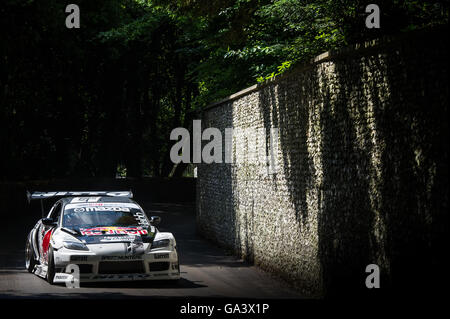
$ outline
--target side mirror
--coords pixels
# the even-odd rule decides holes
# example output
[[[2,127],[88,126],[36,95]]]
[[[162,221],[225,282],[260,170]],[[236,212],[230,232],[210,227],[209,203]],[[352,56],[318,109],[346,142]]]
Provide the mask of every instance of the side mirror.
[[[57,223],[51,218],[42,218],[41,221],[43,225],[48,226],[56,226]]]
[[[151,216],[150,219],[150,224],[152,224],[154,226],[158,225],[161,221],[161,217],[157,216]]]

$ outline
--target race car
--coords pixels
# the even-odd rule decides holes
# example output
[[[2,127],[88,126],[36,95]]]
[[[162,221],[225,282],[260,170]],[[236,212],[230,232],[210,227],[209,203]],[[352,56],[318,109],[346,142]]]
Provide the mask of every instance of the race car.
[[[45,217],[39,220],[28,235],[25,251],[25,266],[28,271],[46,279],[50,284],[65,282],[67,273],[72,273],[74,268],[78,267],[80,282],[146,280],[180,280],[179,262],[175,238],[171,232],[161,232],[155,227],[162,221],[159,216],[147,217],[143,210],[132,198],[132,192],[89,191],[87,192],[27,192],[28,200],[59,198]]]

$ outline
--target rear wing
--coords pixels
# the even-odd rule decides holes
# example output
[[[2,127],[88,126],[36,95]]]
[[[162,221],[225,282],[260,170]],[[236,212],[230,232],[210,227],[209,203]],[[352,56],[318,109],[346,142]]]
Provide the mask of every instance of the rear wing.
[[[118,197],[122,197],[133,198],[133,194],[131,190],[129,191],[62,191],[42,192],[38,192],[38,191],[30,193],[31,192],[27,191],[27,197],[28,201],[40,199],[40,200],[57,197],[69,197],[76,196],[74,197],[91,196],[103,196]]]
[[[101,196],[122,197],[133,198],[133,194],[131,190],[129,191],[62,191],[40,192],[38,191],[30,193],[28,190],[26,193],[29,204],[33,200],[41,200],[41,207],[42,217],[44,217],[44,207],[43,203],[44,199],[59,197],[70,197],[75,196],[73,197],[92,196]]]

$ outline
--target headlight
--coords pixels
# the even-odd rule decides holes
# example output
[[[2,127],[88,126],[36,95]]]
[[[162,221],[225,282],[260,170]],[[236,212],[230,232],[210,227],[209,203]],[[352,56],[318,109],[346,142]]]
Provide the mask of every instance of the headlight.
[[[87,246],[84,244],[80,242],[66,241],[64,241],[63,244],[65,248],[73,250],[80,250],[87,251],[89,250]]]
[[[160,248],[166,247],[170,245],[170,239],[163,239],[161,240],[153,241],[152,246],[151,244],[151,249]]]

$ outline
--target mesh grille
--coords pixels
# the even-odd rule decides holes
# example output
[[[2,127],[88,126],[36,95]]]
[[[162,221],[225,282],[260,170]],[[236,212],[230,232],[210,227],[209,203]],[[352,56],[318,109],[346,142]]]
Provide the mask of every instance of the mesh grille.
[[[93,268],[93,265],[91,264],[78,264],[79,270],[80,268],[80,273],[92,273],[93,271],[92,272]]]
[[[152,262],[154,263],[149,263],[150,272],[159,271],[164,271],[169,269],[170,263],[168,262]]]
[[[116,261],[114,262],[100,262],[98,272],[100,274],[121,274],[140,273],[145,273],[144,265],[142,261]]]

